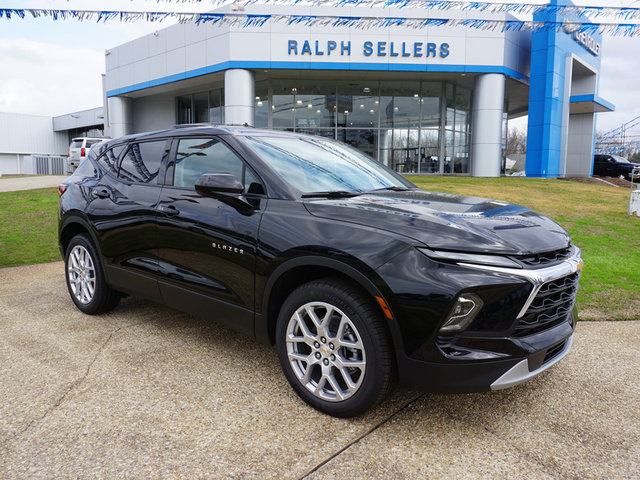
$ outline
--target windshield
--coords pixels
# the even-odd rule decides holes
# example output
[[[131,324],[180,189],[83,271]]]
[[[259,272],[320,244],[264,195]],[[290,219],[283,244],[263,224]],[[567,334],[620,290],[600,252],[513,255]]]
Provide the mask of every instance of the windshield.
[[[627,160],[619,156],[615,155],[611,155],[611,157],[615,162],[620,163],[629,163]]]
[[[317,137],[277,137],[246,137],[250,147],[291,186],[303,193],[340,191],[363,192],[390,187],[415,188],[412,184],[389,170],[371,158],[347,145]]]

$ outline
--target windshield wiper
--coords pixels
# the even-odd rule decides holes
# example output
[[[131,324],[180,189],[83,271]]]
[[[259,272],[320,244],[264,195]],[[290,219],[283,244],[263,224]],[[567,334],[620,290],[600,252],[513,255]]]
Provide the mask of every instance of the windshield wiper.
[[[383,191],[395,191],[397,192],[414,190],[412,188],[396,186],[387,186],[385,187],[377,188],[369,191],[368,193],[372,192]]]
[[[335,190],[333,191],[323,191],[313,192],[302,194],[302,198],[312,198],[316,197],[323,198],[346,198],[361,195],[361,192],[348,191],[344,190]]]

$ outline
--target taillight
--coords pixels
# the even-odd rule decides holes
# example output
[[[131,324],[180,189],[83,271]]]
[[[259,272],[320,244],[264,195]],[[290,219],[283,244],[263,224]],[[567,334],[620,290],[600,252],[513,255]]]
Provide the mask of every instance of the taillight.
[[[81,149],[81,156],[84,157],[85,155],[85,149],[83,146]]]
[[[64,194],[67,188],[67,185],[65,184],[59,184],[58,189],[58,193],[60,198],[63,194]]]

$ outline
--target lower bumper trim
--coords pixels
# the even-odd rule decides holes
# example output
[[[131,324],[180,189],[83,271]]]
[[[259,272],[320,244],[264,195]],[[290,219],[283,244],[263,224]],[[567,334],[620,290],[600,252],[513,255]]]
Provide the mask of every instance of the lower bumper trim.
[[[528,359],[524,359],[511,368],[491,384],[491,390],[499,390],[508,388],[524,382],[538,375],[558,362],[568,354],[573,342],[573,334],[566,341],[565,345],[562,351],[546,363],[542,365],[537,369],[533,371],[529,371],[529,363]]]

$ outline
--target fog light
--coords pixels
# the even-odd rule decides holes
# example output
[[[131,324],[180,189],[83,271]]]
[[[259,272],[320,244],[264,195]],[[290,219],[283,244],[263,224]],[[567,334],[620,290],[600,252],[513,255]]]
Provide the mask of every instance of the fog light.
[[[460,332],[467,328],[480,311],[483,305],[482,299],[474,294],[462,294],[457,299],[448,317],[440,329],[441,334],[442,333]]]

